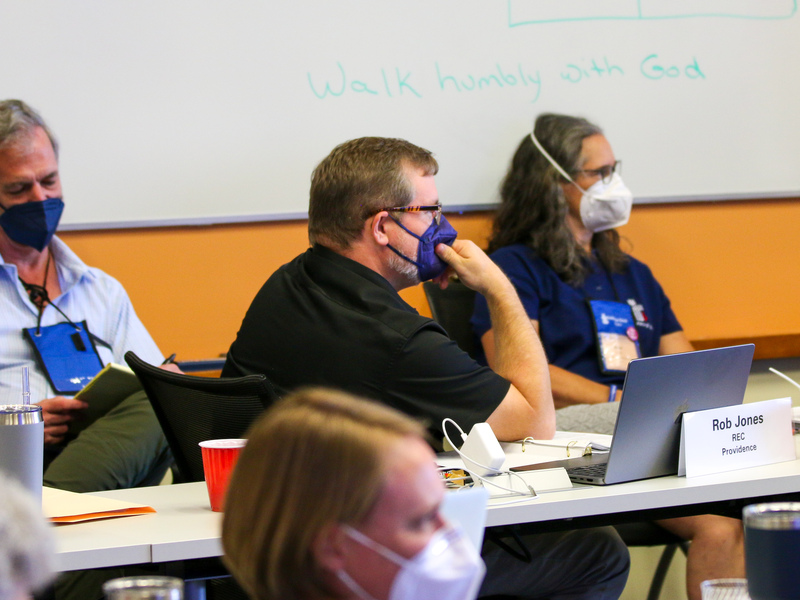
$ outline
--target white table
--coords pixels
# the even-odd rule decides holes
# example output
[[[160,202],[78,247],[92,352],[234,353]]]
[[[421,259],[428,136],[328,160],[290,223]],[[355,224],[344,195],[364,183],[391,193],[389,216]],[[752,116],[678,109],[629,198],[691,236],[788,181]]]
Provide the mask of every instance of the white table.
[[[58,526],[56,530],[58,567],[62,571],[146,563],[160,563],[218,556],[222,554],[220,535],[222,514],[211,511],[205,482],[138,488],[97,493],[96,495],[148,505],[156,509],[156,513]]]
[[[205,482],[103,492],[98,495],[150,505],[158,512],[154,514],[61,526],[56,531],[60,571],[144,563],[162,563],[220,556],[222,552],[220,540],[221,514],[210,511]],[[624,520],[645,511],[678,510],[692,515],[698,505],[772,495],[800,492],[800,460],[690,479],[673,476],[603,487],[586,486],[566,491],[547,493],[519,504],[497,506],[502,500],[491,500],[486,522],[488,526],[522,523],[542,523],[543,527],[562,528],[574,526],[581,519],[596,519],[598,523]]]
[[[571,490],[541,493],[538,498],[522,504],[502,505],[503,499],[491,500],[487,520],[487,526],[561,521],[566,519],[587,521],[597,525],[678,515],[699,514],[709,505],[752,498],[800,492],[800,459],[788,462],[694,478],[670,476],[607,486],[576,485]],[[523,455],[520,444],[502,444],[507,458],[505,468],[563,458],[552,449],[547,457],[531,455],[530,445]],[[601,442],[610,444],[610,436],[602,436]],[[795,444],[800,448],[800,436],[795,436]]]
[[[577,486],[571,490],[539,494],[538,498],[522,504],[503,506],[491,506],[503,500],[491,500],[487,518],[487,526],[607,516],[646,511],[670,512],[664,509],[683,508],[686,514],[696,513],[695,506],[728,501],[791,493],[800,492],[800,460],[690,479],[684,477],[670,476],[635,482],[606,486]]]

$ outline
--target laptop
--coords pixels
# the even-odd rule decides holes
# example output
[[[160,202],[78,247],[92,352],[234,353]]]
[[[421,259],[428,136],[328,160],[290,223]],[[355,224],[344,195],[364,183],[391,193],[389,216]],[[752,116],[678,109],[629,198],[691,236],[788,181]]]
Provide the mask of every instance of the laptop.
[[[743,400],[754,352],[754,344],[736,346],[638,359],[630,362],[626,375],[611,447],[607,454],[596,454],[578,459],[564,460],[512,468],[515,472],[564,466],[573,482],[606,485],[676,474],[678,469],[681,417],[683,413],[740,404]]]

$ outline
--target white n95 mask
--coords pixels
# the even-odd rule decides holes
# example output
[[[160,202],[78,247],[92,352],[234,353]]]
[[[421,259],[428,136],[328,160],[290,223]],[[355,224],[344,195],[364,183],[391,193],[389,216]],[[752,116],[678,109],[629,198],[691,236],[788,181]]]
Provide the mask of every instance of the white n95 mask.
[[[624,183],[620,175],[614,171],[609,182],[605,184],[601,178],[586,190],[577,185],[569,175],[551,156],[544,148],[532,132],[530,136],[535,146],[559,173],[582,192],[580,204],[580,215],[584,226],[593,233],[611,229],[626,224],[629,220],[632,207],[633,197],[631,192]]]
[[[608,183],[604,183],[602,179],[596,182],[585,191],[570,179],[573,184],[583,192],[580,203],[580,213],[583,224],[588,230],[594,233],[618,227],[627,223],[630,217],[633,199],[632,194],[618,173],[613,173],[611,179]]]
[[[460,528],[447,524],[434,533],[427,545],[409,560],[401,556],[348,525],[343,525],[344,531],[354,540],[380,554],[401,567],[392,583],[388,600],[414,600],[423,599],[452,600],[475,600],[485,573],[485,565],[477,552]],[[340,580],[355,594],[363,600],[374,600],[349,574],[342,570],[336,573]]]

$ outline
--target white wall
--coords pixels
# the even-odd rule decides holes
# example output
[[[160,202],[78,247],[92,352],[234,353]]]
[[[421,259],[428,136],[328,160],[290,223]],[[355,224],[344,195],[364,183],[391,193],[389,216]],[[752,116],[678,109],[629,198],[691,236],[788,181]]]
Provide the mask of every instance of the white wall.
[[[411,0],[398,4],[359,0],[271,2],[264,0],[81,0],[4,0],[0,5],[0,98],[21,97],[43,112],[63,141],[61,159],[68,196],[62,223],[66,228],[216,222],[296,217],[306,211],[310,171],[338,142],[365,135],[404,137],[435,152],[442,166],[438,182],[442,202],[452,207],[493,204],[497,187],[516,146],[541,111],[586,115],[604,128],[623,164],[625,180],[638,199],[785,195],[800,192],[800,111],[796,110],[800,89],[800,23],[795,0],[606,0],[506,0]]]

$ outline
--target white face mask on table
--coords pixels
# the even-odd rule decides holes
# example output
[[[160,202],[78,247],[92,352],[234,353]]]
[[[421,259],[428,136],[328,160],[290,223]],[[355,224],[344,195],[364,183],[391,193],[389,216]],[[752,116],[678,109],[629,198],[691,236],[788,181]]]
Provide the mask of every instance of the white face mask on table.
[[[401,567],[392,584],[388,600],[415,600],[425,598],[435,598],[439,600],[472,600],[476,597],[485,572],[485,567],[478,553],[460,529],[448,524],[435,532],[426,546],[410,559],[406,559],[370,538],[361,532],[347,525],[343,526],[345,532],[354,540],[374,551]],[[336,573],[340,580],[355,594],[363,600],[375,600],[346,571],[342,570]]]

